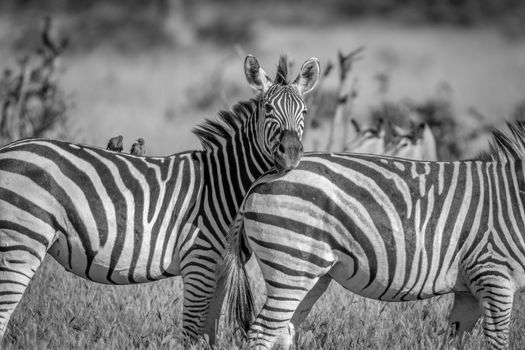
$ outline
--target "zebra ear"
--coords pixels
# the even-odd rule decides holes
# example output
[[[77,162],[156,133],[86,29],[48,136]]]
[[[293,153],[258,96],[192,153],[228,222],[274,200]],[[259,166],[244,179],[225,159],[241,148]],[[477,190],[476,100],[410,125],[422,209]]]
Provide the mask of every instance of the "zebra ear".
[[[246,78],[251,87],[256,90],[264,93],[273,83],[260,66],[256,58],[252,54],[245,57],[244,67]]]
[[[311,91],[315,86],[319,78],[320,74],[320,66],[319,62],[317,58],[309,58],[302,66],[300,72],[298,76],[295,80],[293,84],[297,87],[300,94],[305,94]]]

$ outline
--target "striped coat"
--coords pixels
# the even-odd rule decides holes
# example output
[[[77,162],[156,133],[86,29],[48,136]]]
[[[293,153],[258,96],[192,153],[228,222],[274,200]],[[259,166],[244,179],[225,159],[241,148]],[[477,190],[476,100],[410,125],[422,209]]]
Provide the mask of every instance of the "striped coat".
[[[203,145],[203,150],[185,152],[166,157],[141,157],[73,143],[36,139],[18,141],[0,149],[0,337],[4,334],[9,319],[31,279],[47,253],[74,274],[96,282],[112,284],[129,284],[153,281],[182,274],[184,285],[183,331],[189,341],[206,332],[213,343],[219,308],[209,304],[215,289],[215,271],[225,248],[225,232],[232,221],[245,193],[254,180],[273,167],[283,170],[294,168],[302,156],[301,136],[306,108],[302,96],[313,88],[319,74],[319,64],[316,59],[307,60],[295,82],[287,84],[284,66],[287,60],[281,60],[278,79],[273,83],[252,55],[245,60],[245,73],[248,81],[259,93],[255,99],[237,104],[228,112],[221,112],[216,120],[206,122],[195,130]]]
[[[360,295],[384,301],[402,301],[423,299],[452,292],[456,297],[449,320],[460,333],[471,330],[479,317],[483,316],[484,333],[492,349],[506,349],[514,294],[525,287],[525,209],[523,204],[525,189],[525,123],[511,125],[511,136],[496,132],[491,152],[477,159],[454,162],[422,162],[393,158],[362,155],[313,153],[305,155],[300,165],[283,176],[271,174],[252,187],[231,230],[225,271],[229,288],[228,302],[238,306],[230,312],[230,320],[237,318],[245,327],[251,324],[248,334],[251,345],[266,350],[286,331],[302,311],[311,307],[333,279],[349,290]],[[252,324],[251,316],[253,311],[246,279],[239,266],[240,249],[248,246],[259,262],[267,287],[267,299],[260,313]]]

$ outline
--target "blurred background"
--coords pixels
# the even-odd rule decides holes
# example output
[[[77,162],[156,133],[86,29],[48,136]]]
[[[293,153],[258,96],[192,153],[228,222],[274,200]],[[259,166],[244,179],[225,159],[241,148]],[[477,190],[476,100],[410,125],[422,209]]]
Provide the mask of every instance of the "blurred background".
[[[347,54],[358,49],[359,56],[353,63],[345,82],[352,92],[348,117],[361,121],[378,114],[401,113],[407,105],[433,127],[441,159],[446,160],[472,156],[487,146],[487,131],[493,126],[504,126],[504,121],[525,118],[525,2],[517,0],[324,0],[263,1],[259,0],[125,0],[5,0],[0,3],[0,68],[3,72],[2,85],[3,122],[2,145],[14,138],[34,135],[55,137],[103,146],[111,136],[124,135],[125,150],[140,136],[146,140],[149,155],[166,155],[201,146],[190,130],[206,118],[213,118],[220,109],[227,109],[234,103],[254,95],[245,80],[242,63],[247,52],[254,54],[268,74],[273,77],[279,55],[286,52],[291,59],[293,76],[307,57],[318,56],[323,67],[337,66],[337,53]],[[317,107],[310,115],[305,141],[306,150],[325,149],[340,82],[338,70],[334,68],[308,101]],[[46,30],[54,42],[46,47],[42,37]]]

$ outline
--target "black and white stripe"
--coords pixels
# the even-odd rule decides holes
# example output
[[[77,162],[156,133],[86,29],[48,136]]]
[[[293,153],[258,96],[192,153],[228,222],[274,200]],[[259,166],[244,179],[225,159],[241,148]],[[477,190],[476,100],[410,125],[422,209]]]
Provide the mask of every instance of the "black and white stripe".
[[[525,209],[523,203],[525,187],[525,123],[510,125],[511,137],[495,131],[492,152],[477,159],[453,162],[424,162],[386,157],[351,154],[306,154],[298,167],[282,176],[273,174],[261,179],[249,192],[230,233],[226,263],[229,274],[229,300],[238,307],[230,311],[230,319],[237,318],[245,325],[249,323],[253,311],[249,296],[244,275],[238,271],[242,238],[256,256],[266,283],[267,299],[260,313],[249,329],[250,344],[261,349],[269,349],[279,336],[285,334],[290,321],[296,326],[306,317],[299,314],[309,309],[333,279],[349,290],[360,295],[384,301],[402,301],[423,299],[447,293],[455,293],[455,300],[450,319],[460,333],[472,329],[479,317],[484,316],[484,333],[491,349],[506,349],[514,292],[525,288]]]
[[[302,130],[304,106],[299,86],[268,83],[255,99],[237,104],[228,112],[221,112],[216,121],[207,121],[195,130],[203,145],[204,150],[185,152],[166,157],[139,157],[79,144],[39,139],[21,140],[0,149],[0,337],[4,334],[8,321],[30,280],[48,252],[68,270],[77,275],[96,282],[111,284],[128,284],[148,282],[182,274],[184,284],[184,302],[183,325],[185,334],[191,341],[199,334],[208,332],[213,343],[217,313],[208,310],[215,287],[215,272],[225,247],[225,232],[232,221],[245,193],[254,180],[277,164],[276,159],[287,158],[289,151],[283,143],[281,134],[294,132],[298,138]],[[258,66],[254,56],[248,56],[246,60]],[[304,65],[319,65],[314,58]],[[315,84],[315,77],[308,82],[311,89]],[[276,156],[275,149],[282,150]]]

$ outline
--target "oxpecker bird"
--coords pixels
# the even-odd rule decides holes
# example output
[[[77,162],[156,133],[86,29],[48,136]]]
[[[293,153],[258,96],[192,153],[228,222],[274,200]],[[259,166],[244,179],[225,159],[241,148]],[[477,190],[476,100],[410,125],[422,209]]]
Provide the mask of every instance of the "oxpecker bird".
[[[130,154],[140,156],[144,156],[146,152],[145,146],[145,142],[143,138],[139,138],[138,140],[137,138],[137,142],[133,143],[132,148],[131,146]]]
[[[113,137],[108,141],[107,148],[109,150],[118,152],[122,152],[123,148],[123,136],[121,135],[117,135],[119,136]]]

